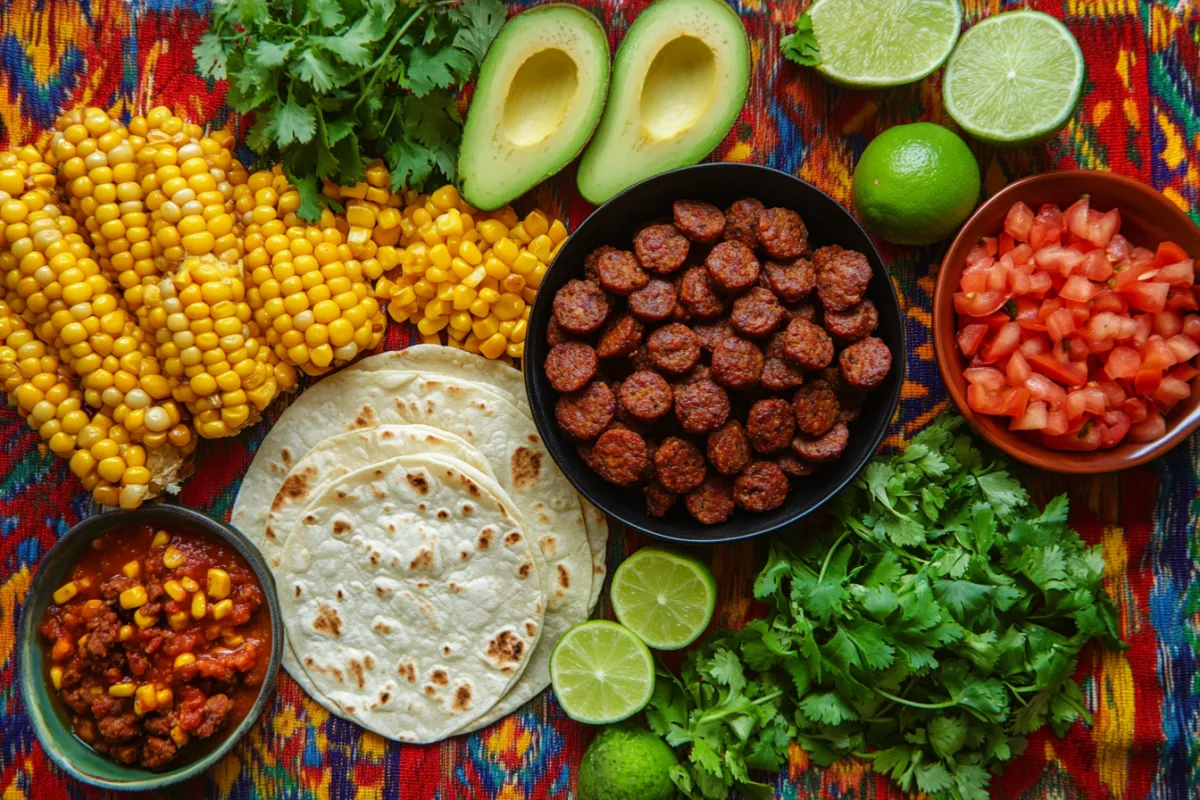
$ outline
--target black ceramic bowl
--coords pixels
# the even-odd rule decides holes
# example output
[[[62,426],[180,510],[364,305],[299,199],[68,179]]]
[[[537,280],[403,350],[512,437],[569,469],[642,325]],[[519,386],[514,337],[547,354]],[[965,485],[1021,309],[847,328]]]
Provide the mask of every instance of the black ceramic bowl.
[[[720,543],[773,532],[804,518],[836,494],[864,467],[879,445],[898,404],[904,373],[905,355],[902,314],[890,277],[869,237],[847,211],[821,190],[785,173],[758,165],[713,162],[660,174],[630,188],[608,201],[581,224],[555,258],[541,284],[529,320],[529,333],[525,345],[525,382],[534,420],[556,463],[580,492],[609,515],[638,530],[668,540],[687,543]],[[580,459],[574,443],[556,424],[554,409],[559,395],[549,384],[543,366],[549,347],[545,338],[555,292],[570,280],[582,277],[584,257],[603,244],[631,250],[633,233],[646,223],[672,217],[672,203],[679,199],[705,200],[723,208],[743,197],[756,197],[768,207],[785,207],[797,211],[807,225],[811,248],[834,244],[866,254],[875,273],[866,292],[879,311],[880,323],[875,335],[887,344],[893,355],[893,367],[882,385],[871,393],[860,417],[850,424],[850,441],[841,459],[794,483],[784,505],[767,513],[755,513],[739,510],[725,523],[707,526],[692,519],[680,501],[665,518],[648,516],[641,491],[624,489],[604,481]]]
[[[20,690],[34,733],[48,756],[67,773],[84,782],[101,788],[138,791],[156,790],[193,779],[215,766],[255,723],[271,697],[282,656],[284,631],[272,574],[259,551],[239,530],[196,511],[167,503],[155,503],[129,511],[112,511],[85,518],[60,538],[41,562],[25,605],[19,637]],[[79,555],[104,533],[147,524],[202,534],[224,541],[242,556],[255,573],[265,596],[272,632],[272,646],[264,679],[253,707],[235,728],[220,733],[220,741],[160,772],[123,764],[88,747],[73,734],[62,701],[51,694],[45,671],[49,645],[36,629],[56,589],[64,583]]]

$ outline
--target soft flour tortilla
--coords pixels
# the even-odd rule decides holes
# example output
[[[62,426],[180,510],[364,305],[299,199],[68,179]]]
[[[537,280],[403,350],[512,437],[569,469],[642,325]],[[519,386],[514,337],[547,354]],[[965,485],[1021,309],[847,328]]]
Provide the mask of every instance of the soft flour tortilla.
[[[277,573],[282,609],[290,642],[315,685],[356,722],[384,736],[406,742],[435,742],[482,715],[509,689],[527,663],[542,629],[543,595],[534,566],[531,543],[518,526],[514,507],[482,486],[478,473],[460,462],[429,456],[402,456],[344,475],[318,494],[288,538]]]
[[[478,481],[490,491],[511,504],[511,500],[496,483],[490,465],[475,448],[457,436],[423,425],[391,425],[352,431],[325,439],[296,462],[270,506],[266,526],[246,531],[247,535],[261,551],[273,571],[277,571],[287,535],[295,528],[310,502],[334,480],[349,473],[398,456],[424,455],[443,456],[460,461],[479,471]],[[333,714],[348,719],[352,719],[320,691],[301,666],[289,642],[283,651],[282,666],[310,696]],[[538,548],[532,548],[540,583],[546,580],[546,562]]]
[[[463,377],[482,382],[509,401],[531,419],[522,372],[501,362],[453,348],[437,345],[415,345],[402,350],[389,352],[357,361],[344,370],[369,371],[408,370],[426,374]],[[589,608],[594,608],[600,596],[606,573],[608,526],[606,515],[585,498],[580,497],[593,563],[593,575]]]

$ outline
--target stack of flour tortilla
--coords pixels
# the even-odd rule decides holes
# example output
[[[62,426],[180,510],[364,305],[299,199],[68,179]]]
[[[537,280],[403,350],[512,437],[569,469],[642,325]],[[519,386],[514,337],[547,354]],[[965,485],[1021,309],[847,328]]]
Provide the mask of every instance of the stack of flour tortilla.
[[[335,714],[400,742],[430,742],[481,728],[514,711],[549,685],[549,655],[563,632],[589,616],[602,586],[608,530],[604,515],[579,496],[553,462],[532,422],[520,372],[503,364],[446,347],[421,345],[364,359],[312,385],[283,414],[261,444],[238,495],[231,519],[262,551],[274,573],[287,633],[283,666],[317,702]]]

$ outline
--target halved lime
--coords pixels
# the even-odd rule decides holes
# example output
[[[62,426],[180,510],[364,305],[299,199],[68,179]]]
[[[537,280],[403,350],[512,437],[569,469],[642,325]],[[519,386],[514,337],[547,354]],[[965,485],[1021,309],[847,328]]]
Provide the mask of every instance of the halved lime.
[[[606,724],[626,719],[641,710],[649,701],[654,689],[654,663],[649,649],[633,632],[615,622],[595,620],[574,625],[560,638],[551,654],[550,665],[551,682],[560,706],[572,719],[589,724]]]
[[[661,650],[672,650],[686,647],[703,633],[714,613],[716,598],[716,583],[709,568],[697,559],[654,547],[647,547],[636,552],[622,563],[615,572],[610,589],[610,597],[615,615],[620,622],[635,633],[650,647]]]
[[[874,88],[900,85],[920,80],[939,68],[950,54],[959,35],[963,13],[959,0],[817,0],[808,11],[820,53],[819,71],[832,82],[860,88]]]
[[[1079,101],[1085,74],[1084,58],[1077,42],[1065,25],[1053,17],[1038,11],[1020,10],[990,16],[967,31],[950,57],[943,80],[944,101],[947,112],[966,131],[981,141],[1012,146],[1036,143],[1056,134],[1067,122]]]

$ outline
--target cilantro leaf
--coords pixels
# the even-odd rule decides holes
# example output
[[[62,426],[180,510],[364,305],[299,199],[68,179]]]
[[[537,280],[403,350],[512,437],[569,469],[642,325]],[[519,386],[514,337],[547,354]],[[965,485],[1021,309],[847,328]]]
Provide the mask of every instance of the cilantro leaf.
[[[297,104],[290,96],[285,103],[277,108],[268,126],[266,133],[274,138],[277,145],[282,148],[296,142],[304,143],[311,140],[316,130],[316,116],[308,107]]]
[[[454,10],[455,20],[461,26],[453,41],[454,46],[469,53],[478,65],[482,63],[491,44],[505,22],[507,10],[504,4],[498,0],[466,0]]]
[[[211,31],[202,35],[193,52],[197,67],[201,74],[216,80],[224,80],[227,76],[227,55],[221,38]]]
[[[781,54],[793,61],[804,66],[814,66],[820,63],[820,53],[818,43],[814,32],[810,14],[806,12],[796,20],[793,33],[780,39],[780,48]]]
[[[414,48],[408,69],[409,88],[416,97],[423,97],[438,88],[446,88],[455,84],[471,73],[473,66],[470,55],[451,45],[444,45],[438,48],[423,46]]]

